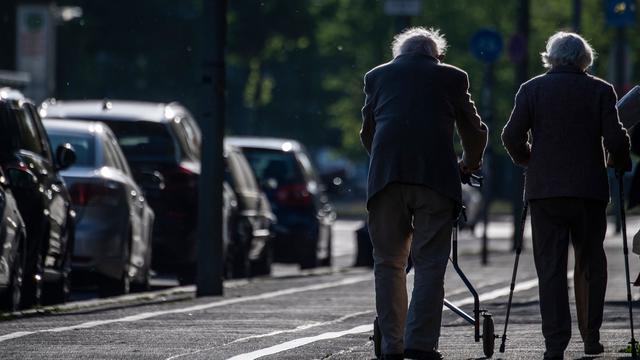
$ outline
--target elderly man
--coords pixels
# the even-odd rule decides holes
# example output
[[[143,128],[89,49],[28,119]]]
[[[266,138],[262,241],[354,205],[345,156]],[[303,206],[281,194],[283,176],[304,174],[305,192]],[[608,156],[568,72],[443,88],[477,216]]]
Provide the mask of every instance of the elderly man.
[[[561,360],[571,336],[571,322],[567,286],[567,264],[568,242],[572,241],[575,253],[574,283],[578,322],[586,354],[597,354],[604,351],[599,337],[607,279],[606,259],[603,246],[606,229],[606,207],[609,200],[609,190],[603,143],[610,156],[610,164],[618,169],[630,169],[629,138],[618,118],[616,106],[616,93],[610,84],[586,73],[593,61],[593,52],[590,46],[582,37],[573,33],[559,32],[549,38],[542,60],[549,71],[524,83],[517,93],[512,114],[502,133],[503,144],[515,163],[527,168],[526,199],[530,203],[535,264],[538,275],[542,329],[546,346],[545,358]],[[531,141],[527,136],[531,130]]]
[[[444,294],[443,279],[450,250],[450,236],[453,220],[461,204],[460,172],[469,173],[480,167],[487,140],[487,127],[481,122],[469,93],[468,75],[458,68],[441,63],[447,43],[437,29],[411,28],[397,35],[392,45],[394,59],[369,71],[365,76],[364,90],[366,98],[362,111],[363,121],[361,140],[370,157],[368,188],[368,223],[374,250],[376,305],[382,337],[383,359],[407,358],[420,359],[441,359],[437,350]],[[415,270],[414,288],[408,315],[405,270],[410,250]],[[455,126],[460,136],[464,153],[459,163],[454,151],[453,136]]]

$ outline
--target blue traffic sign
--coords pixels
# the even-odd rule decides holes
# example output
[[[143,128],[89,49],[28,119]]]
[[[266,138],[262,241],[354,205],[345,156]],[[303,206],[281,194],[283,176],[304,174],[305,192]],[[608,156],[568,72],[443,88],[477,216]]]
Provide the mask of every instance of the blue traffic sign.
[[[605,9],[607,24],[610,26],[618,28],[623,27],[630,26],[635,24],[636,6],[636,0],[606,0],[605,5]]]
[[[500,33],[491,29],[481,29],[473,35],[470,46],[472,54],[478,59],[486,63],[493,63],[498,59],[503,49],[503,40]]]

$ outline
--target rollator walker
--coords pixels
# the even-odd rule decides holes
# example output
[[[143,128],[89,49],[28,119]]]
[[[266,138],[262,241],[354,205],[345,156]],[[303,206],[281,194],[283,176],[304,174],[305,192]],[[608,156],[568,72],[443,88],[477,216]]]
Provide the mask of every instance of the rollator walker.
[[[496,337],[492,315],[485,309],[480,309],[479,295],[458,264],[458,232],[459,228],[466,220],[465,207],[462,205],[460,213],[454,222],[452,230],[452,252],[450,260],[456,272],[464,283],[474,298],[473,312],[472,316],[445,298],[444,301],[444,306],[474,326],[474,339],[476,343],[482,341],[484,355],[489,358],[494,354],[495,342]],[[374,343],[374,350],[376,358],[381,358],[382,354],[381,349],[382,335],[379,326],[377,316],[373,324],[373,334],[370,338]],[[477,188],[482,187],[483,177],[472,174],[466,176],[462,176],[461,182]],[[411,269],[411,258],[407,270],[407,274]]]

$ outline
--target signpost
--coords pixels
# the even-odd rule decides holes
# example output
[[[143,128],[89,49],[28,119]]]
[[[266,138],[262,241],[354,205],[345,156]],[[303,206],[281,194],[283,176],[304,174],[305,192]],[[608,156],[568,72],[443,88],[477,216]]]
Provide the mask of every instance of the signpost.
[[[494,69],[494,64],[499,58],[502,52],[504,46],[501,34],[495,30],[489,29],[481,29],[473,35],[470,45],[470,50],[474,56],[485,64],[481,102],[482,106],[481,111],[483,120],[489,125],[492,121],[494,104],[493,103]],[[483,226],[482,249],[481,261],[483,265],[488,264],[488,238],[489,210],[491,202],[491,177],[490,170],[492,159],[491,153],[492,149],[489,141],[485,154],[484,167],[483,171],[484,175],[483,196]]]
[[[615,71],[614,82],[617,94],[619,98],[623,97],[625,93],[626,67],[626,59],[628,55],[626,49],[626,28],[635,24],[636,20],[636,0],[605,0],[605,13],[607,25],[616,29],[615,54]],[[616,233],[620,233],[621,225],[619,215],[616,211]],[[617,186],[617,182],[611,181],[612,193],[618,192]],[[614,206],[618,206],[618,200],[615,196],[612,200]]]
[[[226,32],[226,1],[218,0],[202,1],[202,50],[203,56],[201,80],[202,90],[200,123],[203,133],[201,170],[199,185],[197,277],[197,296],[223,295],[223,281],[222,211],[223,153],[223,143],[225,108],[225,59],[224,55]]]
[[[385,14],[396,17],[396,32],[400,32],[411,25],[411,16],[418,16],[422,10],[422,0],[386,0],[384,4],[384,10]]]

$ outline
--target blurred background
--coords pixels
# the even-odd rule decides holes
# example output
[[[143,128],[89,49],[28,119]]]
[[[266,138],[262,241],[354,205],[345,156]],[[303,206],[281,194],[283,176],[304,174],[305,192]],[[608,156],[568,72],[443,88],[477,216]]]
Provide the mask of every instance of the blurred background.
[[[591,72],[616,83],[616,63],[624,62],[623,90],[637,80],[637,64],[634,51],[640,44],[637,26],[630,26],[624,38],[624,60],[616,59],[617,31],[608,18],[607,7],[634,2],[593,0],[583,1],[558,0],[500,1],[441,0],[407,1],[409,10],[395,9],[382,0],[315,0],[295,1],[274,0],[270,1],[229,1],[227,54],[228,116],[226,131],[231,134],[265,135],[298,139],[311,149],[319,166],[326,171],[343,171],[354,181],[343,190],[361,197],[366,173],[366,154],[361,150],[357,134],[361,122],[359,110],[362,104],[362,76],[368,69],[391,58],[389,43],[395,32],[409,25],[441,27],[450,43],[446,61],[469,71],[474,99],[482,106],[485,64],[474,56],[470,49],[472,36],[480,29],[488,28],[499,32],[504,46],[495,62],[490,121],[493,147],[499,146],[499,131],[508,117],[514,94],[523,78],[543,72],[539,56],[548,37],[559,29],[577,29],[589,39],[599,55]],[[45,1],[4,0],[0,10],[0,69],[23,71],[31,74],[25,93],[38,102],[47,98],[123,98],[135,100],[178,101],[191,109],[196,110],[201,49],[198,26],[202,7],[202,0],[165,1],[153,0],[96,2],[79,0]],[[492,186],[496,198],[510,199],[514,173],[504,152],[496,151],[492,167],[496,176]],[[522,31],[522,21],[529,21],[528,31]],[[37,12],[25,12],[26,7]]]

